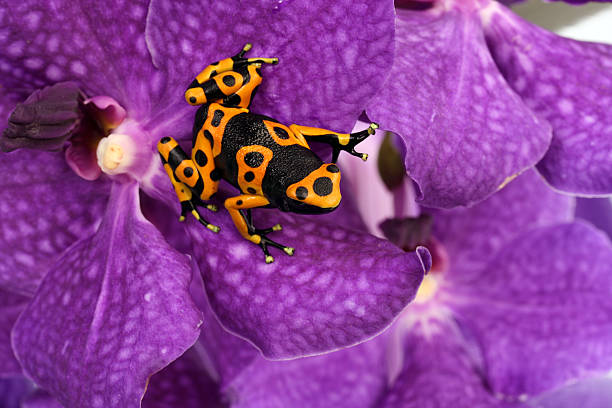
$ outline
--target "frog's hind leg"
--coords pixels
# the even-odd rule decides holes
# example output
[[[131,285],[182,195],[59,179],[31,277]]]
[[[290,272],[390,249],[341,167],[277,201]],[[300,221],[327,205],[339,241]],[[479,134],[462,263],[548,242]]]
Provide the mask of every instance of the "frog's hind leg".
[[[170,179],[181,205],[181,215],[179,221],[183,221],[189,212],[203,225],[214,232],[218,232],[220,228],[204,219],[198,210],[196,206],[203,206],[212,211],[217,211],[215,205],[203,203],[200,197],[193,195],[195,193],[201,196],[201,193],[204,189],[204,181],[198,170],[194,164],[174,139],[170,137],[163,137],[158,144],[158,150],[163,163],[164,168]]]
[[[282,250],[288,255],[292,256],[294,253],[294,248],[288,247],[269,239],[266,235],[271,232],[282,230],[278,224],[271,228],[265,229],[257,229],[253,227],[250,211],[251,209],[268,205],[269,201],[263,196],[243,194],[235,197],[229,198],[225,201],[225,206],[229,213],[238,231],[242,237],[255,244],[259,245],[264,253],[266,263],[272,263],[275,259],[269,254],[268,245]],[[241,210],[247,210],[247,216],[245,216]]]
[[[378,124],[372,122],[369,127],[362,131],[348,134],[344,133],[339,133],[324,129],[304,126],[294,124],[290,125],[290,129],[298,136],[310,141],[325,143],[331,146],[333,151],[332,156],[332,163],[336,163],[339,153],[343,150],[354,156],[359,157],[366,162],[369,155],[355,151],[355,146],[364,140],[369,136],[374,134],[376,129],[378,129]]]

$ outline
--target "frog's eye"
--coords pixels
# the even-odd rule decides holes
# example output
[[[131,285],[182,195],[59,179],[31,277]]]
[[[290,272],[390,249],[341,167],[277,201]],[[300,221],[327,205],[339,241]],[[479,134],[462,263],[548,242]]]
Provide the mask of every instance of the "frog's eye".
[[[197,87],[189,88],[185,93],[185,98],[187,102],[191,105],[200,105],[206,103],[206,96],[203,89],[199,86]]]

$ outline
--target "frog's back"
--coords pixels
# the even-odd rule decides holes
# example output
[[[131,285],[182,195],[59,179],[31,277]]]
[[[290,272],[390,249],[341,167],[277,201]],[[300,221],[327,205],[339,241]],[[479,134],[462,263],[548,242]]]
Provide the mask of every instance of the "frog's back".
[[[269,117],[248,112],[240,112],[227,121],[224,129],[220,154],[215,159],[215,165],[219,170],[223,178],[246,194],[256,194],[266,196],[275,207],[284,199],[284,192],[288,186],[302,179],[322,165],[322,161],[309,149],[307,144],[304,140],[297,137],[288,127]]]

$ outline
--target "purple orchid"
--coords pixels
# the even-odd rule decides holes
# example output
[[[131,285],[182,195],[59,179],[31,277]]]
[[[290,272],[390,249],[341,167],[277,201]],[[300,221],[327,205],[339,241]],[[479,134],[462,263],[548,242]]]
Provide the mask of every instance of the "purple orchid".
[[[150,376],[177,358],[196,341],[203,320],[188,291],[192,268],[186,255],[176,250],[186,248],[199,265],[212,308],[225,327],[250,341],[269,358],[288,358],[325,352],[362,341],[383,330],[416,294],[430,256],[425,248],[406,254],[387,242],[351,227],[356,220],[342,216],[344,209],[330,217],[303,217],[275,214],[261,218],[283,222],[285,236],[297,250],[294,258],[280,258],[273,265],[253,264],[259,249],[242,241],[225,212],[214,215],[223,232],[217,236],[194,222],[178,225],[178,203],[153,147],[163,135],[189,140],[194,110],[183,101],[183,89],[206,64],[235,53],[245,42],[256,38],[253,54],[279,56],[281,64],[267,71],[254,110],[286,121],[349,129],[382,82],[393,58],[393,2],[363,1],[320,6],[307,1],[245,5],[235,1],[204,5],[198,1],[171,1],[131,2],[126,8],[106,2],[26,1],[16,5],[2,1],[0,42],[6,51],[0,62],[3,90],[0,111],[9,121],[3,148],[39,146],[40,140],[53,139],[45,148],[64,148],[59,153],[19,150],[0,156],[3,178],[1,192],[2,246],[5,260],[0,266],[0,288],[3,292],[2,320],[3,375],[23,372],[67,407],[138,406]],[[11,355],[9,335],[17,360]]]
[[[26,1],[16,4],[0,2],[1,79],[0,115],[8,122],[0,146],[4,149],[27,148],[0,156],[1,182],[0,347],[0,376],[25,374],[52,395],[39,390],[24,403],[24,407],[138,406],[200,406],[203,400],[217,405],[256,406],[271,398],[267,384],[292,390],[274,397],[280,406],[294,405],[318,393],[336,406],[356,406],[375,397],[391,404],[396,393],[419,392],[419,387],[387,389],[389,378],[382,351],[405,350],[406,365],[395,366],[395,385],[433,382],[445,368],[458,374],[448,390],[469,384],[477,401],[496,402],[534,395],[589,372],[609,368],[610,361],[595,353],[608,332],[593,322],[603,315],[576,314],[576,305],[556,305],[569,324],[547,325],[551,311],[537,303],[557,300],[545,290],[550,269],[556,269],[562,283],[584,282],[585,286],[554,286],[564,294],[606,283],[601,265],[610,259],[609,241],[583,224],[557,224],[571,220],[571,200],[552,195],[531,172],[474,209],[435,214],[433,247],[436,273],[428,281],[443,276],[429,302],[408,307],[392,331],[362,344],[322,356],[277,363],[263,358],[286,359],[322,353],[357,344],[383,331],[414,297],[432,258],[425,248],[411,246],[408,253],[368,233],[352,206],[365,206],[353,171],[353,188],[359,199],[330,216],[305,217],[274,213],[261,215],[262,222],[281,223],[297,257],[279,259],[273,265],[253,264],[259,249],[242,241],[225,212],[214,216],[223,234],[213,235],[191,219],[184,227],[177,223],[179,208],[153,147],[163,135],[188,141],[194,110],[183,101],[183,89],[205,64],[233,54],[246,42],[255,41],[254,54],[279,56],[282,64],[264,71],[264,83],[252,109],[285,121],[348,130],[363,110],[403,137],[407,167],[419,185],[423,203],[434,206],[468,205],[484,198],[516,174],[535,164],[555,187],[578,193],[609,194],[609,115],[594,103],[593,89],[611,90],[610,81],[598,74],[610,57],[610,47],[571,42],[537,30],[492,1],[441,1],[424,11],[398,10],[394,59],[394,4],[367,0],[320,5],[305,1],[259,3],[180,1],[136,1],[124,7],[106,2]],[[517,333],[532,333],[526,345],[551,346],[543,356],[557,362],[552,373],[494,355],[506,346],[507,318],[517,318]],[[578,55],[586,58],[581,70],[558,64],[573,75],[571,91],[536,92],[538,84],[555,86],[560,80],[541,76],[538,63]],[[414,318],[416,310],[428,317],[432,309],[436,341],[423,341],[423,321]],[[399,197],[384,203],[404,216],[418,210],[411,199]],[[424,365],[419,354],[410,354],[412,347],[442,359],[438,367]],[[577,298],[599,311],[609,293]],[[537,316],[526,320],[523,309],[505,310],[516,301],[526,301]],[[577,150],[582,133],[599,132],[593,145]],[[549,329],[575,340],[576,346],[551,342]],[[511,43],[522,36],[539,40],[535,51]],[[517,338],[509,349],[519,357],[530,351]],[[588,339],[570,330],[583,324],[594,329]],[[539,203],[531,206],[517,200],[537,191]],[[203,287],[189,289],[194,272],[203,279]],[[289,379],[309,375],[305,388]],[[441,68],[429,61],[446,52]],[[594,164],[585,175],[581,167],[588,158]],[[584,362],[565,354],[583,351]],[[402,111],[416,115],[406,125]],[[403,179],[401,190],[411,190],[411,182]],[[509,215],[496,221],[501,206]],[[493,297],[508,302],[490,307]],[[516,268],[531,278],[522,282]],[[541,326],[519,325],[524,320]],[[586,280],[585,267],[594,277]]]
[[[547,407],[568,398],[577,398],[602,382],[586,383],[580,387],[562,387],[570,381],[606,373],[612,365],[610,313],[612,242],[601,232],[581,222],[573,221],[574,200],[551,191],[534,171],[529,171],[488,199],[470,209],[452,210],[428,210],[434,215],[432,234],[448,256],[447,262],[441,262],[434,255],[432,271],[425,279],[415,300],[388,331],[368,342],[325,355],[278,362],[266,360],[248,343],[224,330],[216,321],[210,308],[202,304],[207,327],[194,348],[172,366],[152,378],[151,386],[163,391],[144,399],[143,406],[152,408],[169,406],[196,407],[205,402],[211,406],[260,407],[310,406],[317,407],[415,407],[419,406],[462,407]],[[602,401],[610,402],[609,395],[590,396],[593,403],[581,405],[586,408],[599,408]],[[185,394],[177,383],[193,385]]]
[[[368,117],[402,137],[405,144],[404,159],[408,174],[418,183],[420,203],[435,207],[449,207],[472,204],[491,194],[517,174],[537,163],[538,170],[555,189],[579,194],[600,195],[612,193],[612,115],[607,107],[612,103],[612,46],[576,41],[559,37],[522,20],[503,5],[491,0],[440,0],[431,2],[401,2],[404,7],[397,10],[396,55],[391,73],[380,91],[367,107]],[[397,95],[412,95],[398,99]]]

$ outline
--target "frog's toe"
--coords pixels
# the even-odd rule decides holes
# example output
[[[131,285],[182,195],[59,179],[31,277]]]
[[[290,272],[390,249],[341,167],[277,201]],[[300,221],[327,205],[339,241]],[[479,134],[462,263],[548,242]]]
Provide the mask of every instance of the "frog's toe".
[[[266,263],[271,263],[274,259],[270,254],[268,248],[270,246],[277,248],[281,250],[286,254],[290,256],[293,256],[295,252],[294,248],[283,245],[275,241],[268,238],[264,235],[260,233],[261,240],[259,243],[259,245],[262,249],[266,258]],[[271,261],[267,260],[271,259]]]

